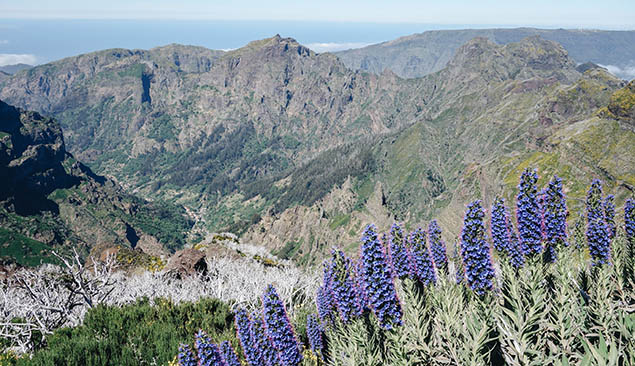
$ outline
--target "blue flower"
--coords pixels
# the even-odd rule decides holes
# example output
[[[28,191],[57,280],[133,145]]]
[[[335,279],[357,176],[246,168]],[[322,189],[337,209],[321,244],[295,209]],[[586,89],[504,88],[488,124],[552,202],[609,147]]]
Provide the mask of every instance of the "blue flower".
[[[323,333],[315,314],[310,314],[307,318],[306,331],[307,329],[307,336],[311,350],[313,353],[323,361],[324,361],[323,351],[324,349],[323,337]]]
[[[592,260],[592,265],[610,264],[610,249],[609,230],[605,218],[605,214],[602,205],[602,182],[596,179],[592,183],[587,195],[586,203],[587,217],[587,230],[586,234],[590,253]]]
[[[280,365],[279,355],[271,340],[265,331],[262,315],[257,312],[252,313],[251,336],[254,341],[253,347],[257,348],[262,357],[264,362],[263,366],[275,366]]]
[[[519,190],[517,197],[517,214],[518,228],[521,245],[526,255],[535,255],[541,253],[543,249],[541,244],[542,234],[542,219],[539,202],[537,196],[537,185],[538,177],[536,171],[525,169],[522,174],[520,179]]]
[[[262,298],[263,304],[263,316],[266,332],[274,348],[277,350],[280,361],[283,366],[293,366],[300,365],[303,359],[300,351],[300,347],[292,326],[287,316],[285,308],[274,287],[269,284]]]
[[[412,261],[412,271],[418,280],[425,285],[436,284],[436,277],[434,265],[432,261],[430,253],[426,245],[426,232],[419,228],[410,234],[410,238],[409,242]]]
[[[516,269],[520,268],[524,265],[525,261],[524,251],[521,245],[517,234],[510,224],[511,232],[510,245],[507,253],[509,260],[510,264]]]
[[[227,366],[221,354],[219,347],[211,341],[205,332],[200,329],[196,336],[195,343],[197,351],[198,359],[198,366]]]
[[[231,344],[227,341],[223,341],[221,344],[221,351],[224,359],[227,365],[228,366],[241,366],[240,362],[236,353]]]
[[[325,262],[323,265],[323,284],[317,288],[316,303],[318,313],[321,323],[325,326],[332,323],[336,309],[332,289],[332,281],[333,275],[331,263]]]
[[[373,312],[378,319],[380,326],[387,330],[402,324],[402,309],[397,295],[390,268],[382,245],[378,239],[375,226],[371,224],[365,228],[362,239],[362,251],[361,255],[362,265],[362,275],[364,282],[364,291],[368,297],[368,303]]]
[[[464,220],[464,224],[461,236],[461,248],[467,282],[470,287],[476,294],[481,295],[488,291],[493,289],[493,282],[495,275],[490,255],[490,247],[486,237],[486,229],[483,221],[484,214],[480,199],[468,205]]]
[[[404,234],[399,224],[395,223],[391,226],[389,240],[390,257],[394,272],[396,276],[402,279],[410,275],[410,266],[407,249],[404,244]]]
[[[491,227],[493,247],[500,253],[509,253],[511,243],[510,230],[510,226],[509,215],[506,208],[504,199],[500,198],[496,198],[491,210]]]
[[[197,362],[193,353],[189,345],[185,344],[181,344],[179,347],[178,360],[178,365],[183,366],[197,366]]]
[[[615,212],[614,195],[610,194],[606,196],[606,197],[603,203],[603,207],[605,216],[605,220],[607,225],[607,229],[609,234],[609,238],[612,239],[615,237],[616,233]]]
[[[447,273],[447,268],[448,264],[446,252],[446,247],[441,237],[442,231],[438,224],[436,220],[432,220],[429,224],[428,229],[430,248],[434,262],[437,271]]]
[[[351,259],[347,257],[341,250],[333,250],[330,266],[330,272],[332,273],[331,284],[331,292],[336,306],[341,319],[344,323],[348,323],[351,319],[360,315],[361,313],[360,303],[356,297],[355,286],[355,281],[354,277],[355,273]]]
[[[462,259],[461,252],[461,247],[460,242],[456,242],[452,253],[452,257],[455,264],[455,278],[457,284],[462,284],[465,279],[465,272]]]
[[[252,323],[246,311],[242,309],[238,309],[235,314],[235,322],[238,338],[242,347],[245,358],[250,366],[262,366],[264,363],[264,359],[259,349],[255,339],[252,338]]]
[[[568,214],[565,197],[562,190],[562,180],[555,175],[546,190],[544,197],[543,210],[544,223],[545,257],[546,261],[554,263],[557,259],[557,248],[560,246],[568,246],[567,239],[568,238],[566,220]]]

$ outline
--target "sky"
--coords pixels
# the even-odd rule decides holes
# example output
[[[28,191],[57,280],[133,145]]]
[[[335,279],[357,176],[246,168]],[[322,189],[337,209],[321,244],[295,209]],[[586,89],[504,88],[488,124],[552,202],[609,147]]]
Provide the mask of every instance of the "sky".
[[[150,48],[171,43],[191,44],[216,49],[230,49],[240,47],[252,40],[270,37],[276,34],[292,37],[318,52],[333,51],[361,47],[415,33],[436,29],[482,28],[529,26],[548,28],[586,28],[624,30],[635,30],[635,0],[605,0],[601,1],[575,0],[534,0],[530,1],[472,0],[397,0],[389,1],[367,0],[328,0],[314,1],[292,0],[245,0],[239,1],[193,0],[0,0],[0,66],[18,63],[39,64],[70,56],[107,48]]]
[[[391,0],[327,0],[315,1],[293,0],[247,0],[235,1],[221,0],[60,0],[0,0],[0,13],[2,18],[126,19],[183,19],[216,20],[285,20],[398,23],[467,24],[496,24],[519,25],[526,24],[547,26],[632,28],[635,16],[635,0],[540,0],[524,1],[502,0]]]

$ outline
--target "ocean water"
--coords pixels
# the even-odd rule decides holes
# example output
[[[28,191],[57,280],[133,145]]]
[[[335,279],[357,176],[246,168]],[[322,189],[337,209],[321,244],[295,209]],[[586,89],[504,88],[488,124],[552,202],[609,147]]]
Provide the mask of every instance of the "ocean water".
[[[318,52],[334,51],[351,48],[355,48],[433,29],[490,28],[496,25],[458,25],[366,23],[286,21],[217,21],[153,20],[30,20],[0,19],[0,62],[4,59],[6,65],[9,60],[40,64],[67,57],[98,50],[110,48],[147,49],[172,43],[202,46],[213,49],[232,49],[240,47],[253,40],[262,39],[278,34],[284,37],[291,37]]]

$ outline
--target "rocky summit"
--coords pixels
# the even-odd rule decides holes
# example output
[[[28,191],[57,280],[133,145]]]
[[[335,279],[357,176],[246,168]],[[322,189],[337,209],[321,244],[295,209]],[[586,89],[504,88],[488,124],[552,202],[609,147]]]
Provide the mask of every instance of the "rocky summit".
[[[0,78],[0,98],[14,105],[54,117],[62,126],[70,152],[97,172],[118,182],[126,191],[150,200],[185,206],[209,232],[233,231],[244,241],[264,245],[279,256],[303,263],[316,262],[327,247],[337,244],[355,251],[362,227],[371,220],[383,228],[395,219],[414,228],[436,217],[449,237],[457,234],[465,202],[480,196],[488,206],[498,193],[510,198],[521,170],[529,166],[539,169],[541,185],[555,174],[579,182],[566,194],[582,200],[585,182],[599,176],[621,201],[635,188],[635,162],[628,148],[635,143],[632,119],[632,87],[593,63],[577,68],[577,63],[595,60],[572,59],[569,52],[558,43],[535,34],[515,42],[497,43],[486,37],[475,37],[456,49],[451,58],[435,71],[422,77],[403,79],[388,69],[376,74],[348,69],[336,54],[318,54],[291,39],[278,36],[250,43],[244,47],[227,52],[189,46],[172,45],[148,50],[108,50],[72,57]]]

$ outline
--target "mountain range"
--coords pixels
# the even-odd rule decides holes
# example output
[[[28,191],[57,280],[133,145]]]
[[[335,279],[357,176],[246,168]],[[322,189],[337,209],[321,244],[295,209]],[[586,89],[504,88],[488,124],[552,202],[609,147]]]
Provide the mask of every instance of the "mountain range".
[[[476,29],[428,31],[361,48],[338,52],[335,54],[350,68],[379,73],[386,69],[390,69],[398,75],[405,78],[420,77],[444,68],[452,58],[458,48],[468,41],[476,37],[484,37],[499,45],[522,41],[525,37],[537,36],[561,44],[573,60],[579,64],[590,62],[607,66],[618,76],[629,80],[635,78],[635,31],[574,30],[558,29],[513,28],[509,29]]]
[[[479,36],[456,48],[451,59],[416,69],[406,76],[405,69],[382,67],[378,74],[347,68],[346,54],[317,54],[292,39],[275,36],[226,53],[193,46],[171,45],[148,50],[112,49],[73,57],[25,70],[0,80],[0,100],[58,120],[70,152],[113,185],[121,184],[120,196],[139,195],[139,208],[165,202],[173,213],[181,205],[210,232],[231,231],[240,235],[243,241],[263,245],[281,258],[291,258],[302,264],[315,263],[329,246],[337,245],[354,252],[360,231],[371,220],[384,230],[394,219],[411,228],[437,217],[449,242],[458,234],[465,202],[481,197],[487,207],[500,194],[511,204],[518,177],[525,166],[538,168],[541,186],[556,173],[564,179],[573,219],[584,200],[586,187],[592,178],[601,178],[620,204],[635,188],[635,106],[635,87],[585,59],[573,59],[562,46],[539,35],[501,44]],[[158,241],[175,248],[183,244],[166,237]],[[180,219],[179,229],[170,232],[184,232],[187,224]]]

